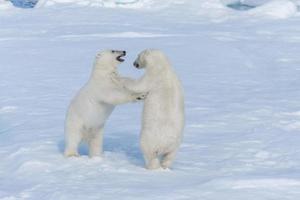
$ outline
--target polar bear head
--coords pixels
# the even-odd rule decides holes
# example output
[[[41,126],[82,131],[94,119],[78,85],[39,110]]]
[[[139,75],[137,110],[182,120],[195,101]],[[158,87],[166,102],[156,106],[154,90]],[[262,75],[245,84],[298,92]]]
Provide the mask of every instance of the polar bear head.
[[[144,68],[149,71],[160,71],[170,66],[169,60],[168,59],[162,51],[153,49],[146,49],[139,54],[137,58],[133,64],[136,68],[140,69]]]
[[[120,50],[107,50],[97,53],[95,61],[95,67],[97,68],[106,69],[110,68],[111,69],[115,69],[117,65],[124,61],[124,58],[122,58],[126,55],[126,51]]]

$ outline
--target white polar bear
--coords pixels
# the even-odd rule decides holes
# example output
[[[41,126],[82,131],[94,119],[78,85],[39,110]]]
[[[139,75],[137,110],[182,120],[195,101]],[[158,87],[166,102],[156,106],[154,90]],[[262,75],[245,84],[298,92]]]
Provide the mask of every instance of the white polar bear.
[[[143,77],[139,80],[134,80],[124,79],[122,80],[115,78],[114,81],[119,87],[123,87],[133,92],[142,93],[148,93],[144,103],[140,146],[143,152],[146,166],[148,169],[169,168],[174,160],[178,149],[182,139],[184,124],[184,97],[182,88],[180,82],[172,68],[166,56],[160,50],[146,50],[140,53],[133,65],[137,68],[145,68],[146,71]]]
[[[67,113],[65,124],[65,139],[66,145],[64,155],[67,156],[78,156],[78,146],[82,140],[88,142],[89,148],[89,156],[101,156],[102,152],[103,129],[105,122],[113,110],[116,105],[143,99],[143,95],[133,93],[115,86],[111,79],[112,73],[115,77],[117,74],[117,65],[124,61],[122,57],[127,53],[123,51],[106,50],[97,54],[91,76],[89,80],[85,85],[72,100]]]

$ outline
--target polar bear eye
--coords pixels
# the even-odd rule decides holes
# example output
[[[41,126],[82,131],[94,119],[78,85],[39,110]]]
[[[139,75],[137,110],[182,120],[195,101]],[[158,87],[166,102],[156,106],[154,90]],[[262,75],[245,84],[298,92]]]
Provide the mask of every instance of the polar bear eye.
[[[113,50],[110,52],[114,53],[117,51]]]

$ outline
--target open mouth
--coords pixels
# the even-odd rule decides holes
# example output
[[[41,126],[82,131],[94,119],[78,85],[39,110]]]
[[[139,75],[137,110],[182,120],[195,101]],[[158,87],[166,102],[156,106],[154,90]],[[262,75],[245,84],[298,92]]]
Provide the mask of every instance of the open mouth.
[[[114,50],[111,52],[116,53],[121,54],[115,58],[117,59],[116,60],[120,62],[124,62],[126,60],[123,58],[126,54],[126,51],[114,51]]]
[[[125,55],[126,54],[121,54],[119,57],[118,55],[116,59],[120,62],[124,62],[126,60],[123,58]]]

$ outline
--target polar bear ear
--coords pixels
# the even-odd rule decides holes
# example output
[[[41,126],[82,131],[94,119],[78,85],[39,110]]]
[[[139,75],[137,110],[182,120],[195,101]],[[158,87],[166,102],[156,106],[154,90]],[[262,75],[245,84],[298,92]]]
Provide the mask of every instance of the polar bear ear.
[[[151,50],[150,49],[146,49],[144,52],[144,56],[149,56],[151,52]]]
[[[101,57],[101,53],[100,52],[96,54],[96,58],[97,58]]]
[[[143,51],[141,55],[142,60],[144,60],[144,62],[148,62],[149,58],[151,55],[151,50],[149,49],[147,49]]]

